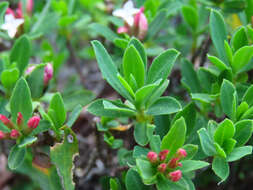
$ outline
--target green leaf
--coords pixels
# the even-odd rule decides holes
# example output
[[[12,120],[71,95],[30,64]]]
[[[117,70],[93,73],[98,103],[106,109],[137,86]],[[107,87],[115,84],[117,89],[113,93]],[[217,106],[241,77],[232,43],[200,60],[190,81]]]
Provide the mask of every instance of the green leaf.
[[[223,71],[227,69],[229,69],[229,68],[223,61],[218,58],[214,56],[207,55],[208,58],[211,62],[212,63],[221,71]]]
[[[14,86],[19,77],[19,70],[16,68],[12,68],[14,69],[8,69],[4,70],[1,74],[1,81],[3,85],[6,89],[11,90]]]
[[[236,111],[236,119],[237,121],[240,120],[241,116],[247,111],[249,107],[247,103],[244,101],[238,106],[238,107]]]
[[[66,113],[64,105],[63,100],[60,93],[56,93],[52,98],[50,102],[49,109],[53,111],[49,111],[48,115],[50,116],[53,121],[55,126],[58,128],[62,127],[62,126],[66,120]]]
[[[133,45],[139,53],[139,54],[141,57],[146,71],[147,67],[147,57],[145,49],[141,42],[137,39],[133,37],[130,41],[128,45],[129,46]]]
[[[159,153],[160,152],[161,140],[159,135],[153,135],[150,141],[150,146],[151,150],[156,151],[154,152]]]
[[[210,103],[214,102],[217,98],[215,95],[212,95],[204,93],[191,93],[191,97],[193,100],[197,100],[204,103]]]
[[[30,136],[34,136],[40,133],[47,131],[52,127],[49,121],[45,120],[41,120],[37,128],[33,130],[31,134],[30,135]]]
[[[219,144],[215,142],[214,145],[218,156],[223,157],[221,158],[226,158],[227,156],[224,150]]]
[[[214,159],[212,165],[212,169],[217,176],[221,178],[221,182],[220,180],[219,184],[225,181],[229,175],[229,166],[225,159],[220,157],[214,157]]]
[[[144,148],[140,146],[139,147],[138,145],[134,147],[133,154],[133,158],[138,158],[142,156],[142,157],[146,157],[148,153],[150,150],[146,148]]]
[[[106,100],[100,99],[99,99],[91,103],[87,109],[87,111],[93,114],[98,116],[113,117],[125,117],[123,116],[129,117],[133,116],[136,114],[134,110],[131,109],[125,105],[121,103],[113,101]],[[111,109],[105,109],[104,104],[103,102],[107,102],[106,105]],[[110,108],[108,102],[111,103],[110,106]],[[115,105],[114,106],[113,108],[111,104]]]
[[[120,94],[127,99],[131,100],[132,99],[130,95],[124,87],[120,82],[117,76],[118,75],[118,71],[111,58],[103,46],[99,41],[92,41],[92,45],[94,49],[96,56],[98,64],[98,65],[103,76],[112,87]]]
[[[247,143],[251,136],[252,136],[253,128],[253,124],[252,120],[242,120],[240,121],[235,124],[235,128],[236,132],[233,138],[237,141],[236,147],[237,145],[237,147],[242,146]]]
[[[187,152],[187,156],[183,159],[185,160],[189,160],[193,158],[194,158],[195,155],[198,151],[198,145],[188,144],[185,145],[181,148],[185,149],[185,151]]]
[[[186,125],[185,121],[183,117],[180,118],[174,122],[174,123],[167,134],[162,140],[161,146],[161,150],[167,149],[170,150],[170,151],[167,157],[168,158],[172,157],[175,154],[178,149],[182,147],[185,141],[186,131]]]
[[[210,136],[205,128],[200,128],[202,129],[198,130],[198,133],[202,149],[207,156],[212,156],[216,154],[217,153],[214,145],[214,142]]]
[[[135,94],[132,88],[126,80],[118,73],[118,75],[117,76],[121,83],[129,93],[132,97],[133,98],[135,98]]]
[[[135,104],[137,108],[139,108],[146,103],[154,91],[154,89],[158,86],[160,82],[159,83],[149,84],[142,87],[137,90],[135,94]]]
[[[22,138],[22,141],[19,143],[18,148],[22,148],[30,145],[37,141],[37,137],[29,136],[27,138],[26,136],[23,140]]]
[[[152,189],[148,186],[144,185],[139,174],[132,168],[130,169],[129,169],[126,175],[126,182],[125,180],[126,185],[126,189],[129,190],[147,190]]]
[[[182,11],[183,17],[186,22],[191,28],[194,31],[196,31],[198,27],[198,19],[199,21],[197,9],[194,8],[194,7],[186,5],[185,4],[182,8]]]
[[[237,73],[241,70],[239,69],[241,69],[248,64],[251,59],[253,55],[253,46],[245,46],[241,48],[236,51],[233,57],[232,66],[234,72]]]
[[[97,23],[93,23],[89,25],[88,28],[94,33],[104,37],[106,39],[112,42],[118,37],[116,33],[111,30],[110,28],[100,24]]]
[[[136,165],[138,172],[140,175],[143,181],[146,185],[155,183],[156,179],[157,170],[153,166],[148,160],[136,159]]]
[[[70,114],[68,119],[68,123],[67,121],[66,126],[70,127],[70,129],[78,118],[83,108],[81,105],[77,105]]]
[[[226,119],[221,123],[220,123],[214,134],[214,141],[218,143],[221,147],[223,145],[224,141],[233,137],[235,133],[235,128],[233,124],[233,122],[228,119]]]
[[[11,96],[10,101],[10,108],[12,116],[12,121],[15,122],[16,122],[16,120],[18,112],[21,112],[23,116],[25,123],[32,115],[32,111],[33,111],[32,107],[32,103],[30,90],[27,83],[24,78],[20,78],[16,84]]]
[[[162,97],[160,98],[150,106],[146,112],[146,114],[153,115],[163,115],[175,113],[182,110],[180,103],[174,98],[170,97]]]
[[[221,88],[221,95],[220,93],[221,104],[223,111],[229,118],[234,119],[236,115],[236,108],[237,100],[236,102],[234,94],[236,94],[236,91],[234,85],[230,82],[228,80],[224,79]]]
[[[1,2],[0,5],[0,24],[1,26],[4,22],[4,16],[9,5],[9,2],[5,1],[3,2]]]
[[[95,94],[93,92],[86,90],[83,89],[79,90],[75,90],[70,93],[64,94],[63,95],[63,99],[66,111],[71,111],[75,108],[77,104],[80,104],[81,106],[85,106],[90,103],[95,98]]]
[[[176,60],[180,53],[177,50],[173,49],[168,49],[155,58],[150,67],[148,72],[147,83],[149,84],[154,82],[162,78],[163,80],[168,78],[169,75],[173,67]]]
[[[243,101],[247,102],[248,106],[250,106],[250,108],[253,104],[253,97],[252,99],[253,95],[253,85],[251,85],[247,90],[243,96],[242,101],[243,103]]]
[[[44,69],[45,65],[39,65],[30,73],[26,79],[29,86],[31,90],[31,94],[32,98],[36,99],[40,98],[43,94],[44,84]]]
[[[77,139],[75,135],[70,128],[65,128],[64,132],[65,134],[64,140],[62,143],[58,143],[54,145],[54,146],[50,148],[50,156],[51,160],[56,167],[57,167],[59,175],[60,175],[64,189],[73,190],[75,189],[75,185],[73,181],[72,182],[73,176],[73,169],[74,165],[73,161],[75,156],[78,155],[78,143]]]
[[[136,142],[140,145],[145,146],[150,141],[150,137],[151,138],[155,127],[153,126],[155,125],[151,125],[146,123],[136,123],[134,130],[134,137]]]
[[[189,135],[192,131],[195,126],[196,116],[196,109],[194,103],[192,103],[194,102],[190,103],[184,107],[182,111],[178,112],[173,119],[172,123],[173,123],[178,119],[181,117],[184,117],[187,127],[187,135]]]
[[[224,46],[224,41],[227,40],[227,32],[224,20],[222,16],[218,11],[214,10],[211,11],[210,20],[210,32],[212,41],[218,54],[220,59],[228,65],[228,62],[225,49]]]
[[[18,68],[20,72],[20,74],[23,74],[24,69],[27,67],[29,61],[31,48],[30,42],[29,38],[25,35],[24,35],[17,39],[12,49],[11,50],[10,55],[10,59],[11,63],[17,62],[16,63]]]
[[[110,190],[119,190],[120,188],[119,183],[118,185],[117,177],[116,179],[110,178]]]
[[[209,164],[208,162],[195,160],[183,160],[182,162],[181,160],[182,166],[182,168],[180,170],[183,172],[181,173],[185,173],[200,169],[208,166]]]
[[[232,138],[228,139],[227,138],[224,142],[222,148],[223,146],[224,151],[226,154],[226,155],[230,154],[233,150],[237,142],[237,141]]]
[[[157,180],[156,186],[158,190],[187,190],[187,187],[186,189],[185,184],[183,185],[179,183],[181,181],[177,182],[173,182],[166,178],[164,178],[166,177],[162,175],[158,175]]]
[[[234,52],[241,48],[242,47],[248,45],[248,40],[246,31],[245,27],[240,27],[235,33],[233,36],[232,40],[231,38],[231,43],[233,47]]]
[[[232,162],[238,160],[247,155],[253,154],[252,153],[252,146],[244,146],[242,147],[238,147],[233,150],[227,157],[227,162]]]
[[[11,148],[10,153],[8,157],[8,167],[12,170],[13,170],[19,167],[24,161],[26,153],[26,147],[20,148],[19,149],[18,145],[16,145]]]
[[[145,75],[145,71],[144,64],[141,57],[139,53],[133,45],[130,45],[125,51],[123,58],[123,70],[125,79],[129,82],[130,80],[130,75],[132,74],[134,77],[137,83],[137,85],[139,88],[143,86],[144,85]]]
[[[197,93],[201,92],[201,89],[200,82],[194,69],[192,63],[185,59],[184,60],[181,65],[182,79],[182,83],[188,87],[192,94],[193,93]]]
[[[232,50],[228,42],[225,40],[224,42],[224,46],[228,60],[230,65],[232,64],[233,54]]]

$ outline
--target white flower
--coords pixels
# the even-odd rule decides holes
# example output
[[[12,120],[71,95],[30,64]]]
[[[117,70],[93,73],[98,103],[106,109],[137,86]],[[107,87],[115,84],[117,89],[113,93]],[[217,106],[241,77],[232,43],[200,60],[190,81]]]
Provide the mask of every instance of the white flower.
[[[12,14],[6,14],[5,17],[5,21],[3,25],[2,23],[1,29],[6,30],[9,36],[12,38],[16,35],[18,27],[22,24],[24,23],[24,19],[19,18],[15,18]]]
[[[134,22],[134,15],[139,12],[139,9],[135,8],[134,9],[134,5],[132,1],[130,0],[128,1],[124,4],[123,8],[115,10],[112,14],[113,14],[113,16],[119,17],[123,19],[129,26],[133,26]]]

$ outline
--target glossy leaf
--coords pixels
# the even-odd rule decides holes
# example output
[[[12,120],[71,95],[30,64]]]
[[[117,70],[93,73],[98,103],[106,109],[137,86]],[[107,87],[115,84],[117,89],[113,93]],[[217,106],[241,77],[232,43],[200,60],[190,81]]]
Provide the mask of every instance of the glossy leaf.
[[[217,176],[221,178],[221,181],[218,183],[221,183],[225,181],[229,175],[229,166],[225,159],[220,157],[215,157],[212,164],[212,169],[215,173]]]
[[[151,189],[150,186],[148,186],[144,185],[142,181],[140,176],[139,175],[134,169],[130,169],[130,171],[129,169],[126,175],[126,189],[129,190],[147,190]]]
[[[8,167],[13,170],[18,168],[24,161],[26,153],[26,147],[19,148],[18,145],[16,145],[12,147],[10,153],[8,157]]]

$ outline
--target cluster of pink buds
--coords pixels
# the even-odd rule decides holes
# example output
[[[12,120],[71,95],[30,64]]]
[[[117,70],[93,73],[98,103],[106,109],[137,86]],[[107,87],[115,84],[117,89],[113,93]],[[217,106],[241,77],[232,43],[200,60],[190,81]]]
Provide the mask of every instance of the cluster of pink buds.
[[[49,82],[53,77],[53,67],[51,63],[47,63],[44,69],[44,84],[46,87],[49,83]],[[36,66],[33,65],[33,66],[28,67],[26,71],[27,76],[29,74],[34,70]]]
[[[187,156],[187,152],[184,149],[180,148],[174,156],[174,157],[167,161],[167,155],[169,154],[169,150],[164,150],[162,151],[158,154],[155,152],[150,151],[147,155],[147,159],[156,167],[159,172],[163,174],[169,179],[174,182],[176,182],[180,180],[182,176],[182,174],[181,170],[178,169],[178,167],[182,167],[182,163],[179,161],[181,160]]]
[[[23,6],[21,0],[18,4],[18,8],[14,11],[13,9],[9,8],[7,8],[6,13],[7,14],[11,14],[14,16],[12,17],[19,18],[24,18],[22,6]],[[27,14],[31,15],[32,14],[33,4],[33,0],[27,0],[26,3],[26,10]]]
[[[38,116],[34,116],[29,119],[27,123],[27,125],[24,125],[23,115],[19,112],[17,115],[17,117],[16,124],[15,124],[9,119],[4,115],[0,114],[0,121],[7,127],[11,130],[9,133],[5,133],[2,131],[0,131],[0,139],[16,139],[20,137],[21,135],[25,134],[25,135],[30,133],[33,130],[38,127],[40,121],[40,117]]]
[[[118,28],[117,32],[121,34],[122,33],[126,33],[130,35],[131,36],[135,36],[139,38],[140,39],[144,39],[146,35],[148,28],[148,22],[146,17],[144,13],[144,7],[139,8],[141,9],[134,8],[133,2],[130,0],[124,4],[123,8],[113,11],[113,15],[122,18],[124,21],[124,26]]]

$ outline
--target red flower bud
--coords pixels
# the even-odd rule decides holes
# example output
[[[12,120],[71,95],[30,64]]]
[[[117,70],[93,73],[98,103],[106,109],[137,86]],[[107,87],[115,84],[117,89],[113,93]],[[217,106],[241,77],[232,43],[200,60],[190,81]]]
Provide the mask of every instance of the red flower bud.
[[[178,164],[179,158],[173,158],[169,161],[168,166],[171,168],[177,168],[175,167],[180,166]]]
[[[19,113],[18,111],[17,121],[17,125],[20,126],[23,124],[23,116],[20,111]]]
[[[10,134],[10,137],[13,139],[17,139],[20,135],[18,130],[14,129],[13,129]]]
[[[23,18],[23,15],[22,4],[20,1],[18,4],[18,8],[16,10],[16,18]]]
[[[27,124],[29,128],[34,129],[38,127],[36,126],[38,126],[40,121],[40,117],[38,116],[32,116],[34,117],[30,118]]]
[[[158,158],[157,153],[150,151],[147,155],[148,160],[152,163],[156,163],[157,161],[157,156]]]
[[[5,138],[6,135],[5,134],[3,131],[0,131],[0,140]]]
[[[8,125],[10,122],[10,120],[5,116],[1,114],[0,115],[0,119],[3,123],[4,125]]]
[[[134,25],[136,29],[137,27],[138,31],[138,37],[141,39],[143,39],[145,36],[147,32],[148,28],[148,22],[146,17],[144,13],[143,14],[144,10],[144,7],[141,7],[139,11],[134,17]]]
[[[180,180],[182,176],[182,172],[179,170],[177,170],[173,172],[170,172],[168,176],[171,181],[176,182]]]
[[[166,171],[167,165],[166,163],[163,163],[159,165],[157,169],[158,169],[159,172],[164,173]]]
[[[27,2],[26,7],[26,9],[27,13],[31,15],[33,8],[33,0],[27,0],[26,4]]]
[[[159,157],[160,161],[164,161],[166,158],[169,152],[169,150],[164,150],[159,153]]]
[[[179,150],[178,148],[177,155],[179,159],[181,159],[186,157],[187,155],[187,151],[186,153],[185,149],[180,148]]]
[[[11,8],[7,8],[6,13],[7,14],[12,14],[13,16],[14,17],[15,17],[15,13]]]

